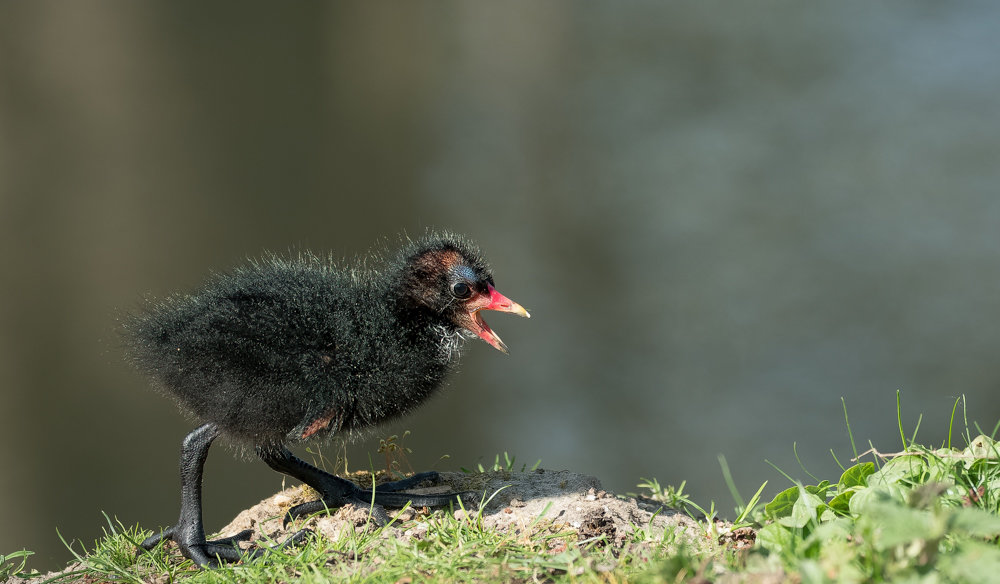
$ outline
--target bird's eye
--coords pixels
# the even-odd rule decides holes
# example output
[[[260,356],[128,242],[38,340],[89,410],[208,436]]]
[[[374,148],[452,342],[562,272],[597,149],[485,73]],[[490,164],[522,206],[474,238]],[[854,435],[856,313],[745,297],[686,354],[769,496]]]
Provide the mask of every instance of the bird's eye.
[[[472,294],[472,290],[470,286],[464,282],[456,282],[452,287],[452,293],[456,298],[461,299],[465,299],[469,298]]]

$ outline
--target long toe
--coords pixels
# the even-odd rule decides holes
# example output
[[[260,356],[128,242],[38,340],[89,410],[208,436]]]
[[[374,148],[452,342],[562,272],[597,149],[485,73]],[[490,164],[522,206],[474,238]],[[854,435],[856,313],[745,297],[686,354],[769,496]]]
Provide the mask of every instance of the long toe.
[[[400,508],[408,504],[417,507],[443,507],[453,504],[457,504],[460,500],[464,502],[472,500],[473,492],[462,492],[438,494],[416,494],[390,491],[386,492],[376,491],[374,498],[375,503],[392,508]],[[364,498],[364,494],[360,491],[359,498]],[[369,492],[368,498],[372,497]]]
[[[231,536],[209,541],[203,539],[192,541],[179,540],[176,535],[179,531],[176,525],[150,537],[139,544],[137,555],[153,549],[164,540],[174,540],[182,555],[201,567],[216,567],[220,562],[236,562],[241,560],[247,552],[242,551],[238,544],[249,540],[253,535],[253,530],[248,529]]]
[[[277,545],[269,547],[255,547],[245,551],[243,557],[247,559],[255,559],[260,558],[270,553],[280,551],[291,547],[295,547],[305,542],[308,537],[314,533],[311,529],[300,529]]]
[[[250,540],[254,533],[252,529],[246,529],[234,535],[207,542],[206,543],[223,546],[236,546],[238,542],[245,542]]]
[[[370,501],[370,491],[366,496],[364,491],[359,490],[358,496],[348,499],[342,499],[332,502],[321,499],[307,502],[291,507],[283,519],[283,526],[286,526],[294,520],[298,518],[321,512],[329,513],[332,509],[337,509],[347,504],[352,504],[357,507],[363,509],[371,508],[372,517],[379,526],[386,525],[389,521],[388,515],[378,502],[373,507]]]
[[[384,526],[388,524],[390,520],[388,515],[384,508],[380,503],[376,502],[372,504],[369,493],[368,499],[358,499],[350,502],[355,506],[362,509],[369,509],[371,518],[379,526]]]
[[[311,529],[301,529],[285,539],[285,540],[278,545],[269,549],[273,550],[271,551],[284,549],[288,547],[294,547],[303,543],[308,537],[314,533]]]
[[[437,482],[441,475],[436,471],[428,471],[415,474],[409,477],[399,480],[385,483],[378,485],[375,489],[376,492],[396,492],[412,488],[424,482]]]
[[[172,539],[175,528],[171,527],[151,536],[142,541],[139,545],[140,550],[148,551],[154,548],[164,539]],[[141,552],[137,549],[137,554]]]
[[[337,505],[329,506],[323,499],[313,500],[291,507],[283,519],[283,526],[287,526],[292,521],[298,518],[323,511],[328,511],[343,505],[344,501]]]
[[[178,541],[178,546],[184,556],[190,559],[200,566],[216,567],[220,562],[237,562],[249,557],[256,557],[262,550],[253,546],[250,550],[242,550],[238,544],[249,540],[253,534],[253,529],[246,529],[234,535],[214,540],[186,544]]]
[[[221,544],[214,542],[206,542],[206,543],[189,546],[182,544],[178,544],[183,555],[191,560],[200,567],[216,567],[220,562],[237,562],[243,559],[244,552],[233,543],[227,543]]]

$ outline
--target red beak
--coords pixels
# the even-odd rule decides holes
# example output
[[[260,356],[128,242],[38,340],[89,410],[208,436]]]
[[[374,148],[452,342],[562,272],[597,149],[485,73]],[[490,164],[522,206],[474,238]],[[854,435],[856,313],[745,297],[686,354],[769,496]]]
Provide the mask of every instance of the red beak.
[[[522,306],[499,293],[492,285],[488,285],[488,296],[484,294],[478,299],[470,303],[470,322],[466,323],[466,328],[477,335],[495,348],[505,353],[509,353],[508,349],[500,338],[486,323],[479,314],[481,310],[489,310],[512,313],[523,317],[530,318],[530,314]]]

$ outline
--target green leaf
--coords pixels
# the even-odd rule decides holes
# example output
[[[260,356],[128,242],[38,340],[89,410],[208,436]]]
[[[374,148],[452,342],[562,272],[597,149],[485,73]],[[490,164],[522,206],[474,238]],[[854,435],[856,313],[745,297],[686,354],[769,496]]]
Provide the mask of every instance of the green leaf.
[[[974,507],[964,507],[954,509],[949,518],[948,524],[950,528],[958,532],[964,532],[973,537],[992,538],[1000,535],[1000,516],[985,511]]]
[[[851,499],[857,491],[853,490],[846,490],[837,495],[827,503],[830,509],[838,513],[846,515],[850,513],[850,506],[849,504]]]
[[[889,461],[878,471],[870,475],[867,479],[866,483],[869,487],[876,486],[885,486],[896,483],[902,480],[913,480],[920,477],[926,470],[926,462],[922,457],[914,455],[903,455],[895,458]]]
[[[819,508],[819,522],[829,522],[834,520],[838,518],[838,514],[827,505],[825,504]]]
[[[887,503],[893,501],[893,495],[890,490],[889,486],[883,487],[871,487],[859,490],[848,500],[849,511],[853,514],[865,513],[870,506],[881,503]],[[898,489],[898,485],[893,485],[892,489]],[[902,497],[902,493],[898,496]]]
[[[803,560],[796,566],[801,573],[801,581],[807,583],[818,583],[825,582],[826,580],[823,570],[819,563],[813,560]]]
[[[822,497],[826,498],[825,497],[826,492],[831,488],[830,481],[824,480],[818,485],[808,485],[804,487],[808,493]]]
[[[757,531],[756,540],[756,544],[769,551],[774,553],[779,554],[785,551],[792,552],[793,548],[794,537],[791,531],[787,528],[777,523],[770,523]]]
[[[802,528],[816,521],[818,516],[817,509],[825,505],[823,500],[807,491],[803,487],[799,487],[799,496],[793,505],[791,516],[778,519],[781,524],[789,527]]]
[[[893,502],[875,502],[865,507],[865,512],[859,519],[859,523],[865,527],[865,531],[872,533],[872,542],[876,550],[883,550],[889,549],[897,545],[918,540],[935,540],[942,535],[941,528],[930,511],[913,509],[897,503]]]
[[[867,486],[867,478],[875,472],[875,466],[873,462],[865,462],[853,466],[844,471],[837,484],[841,487],[841,490],[848,489],[852,487],[862,487]]]
[[[804,541],[804,545],[825,544],[831,541],[844,541],[850,536],[853,525],[851,519],[839,518],[832,521],[826,522],[818,526]]]
[[[766,504],[764,508],[766,516],[771,519],[777,519],[791,515],[793,506],[799,495],[799,486],[793,486],[777,494],[771,502]]]
[[[959,553],[942,556],[939,566],[940,572],[953,582],[995,582],[1000,572],[1000,551],[995,546],[974,542],[968,542],[960,548]]]
[[[964,454],[973,456],[978,459],[996,459],[998,456],[998,448],[996,442],[986,435],[981,434],[972,440],[969,446],[965,449]]]

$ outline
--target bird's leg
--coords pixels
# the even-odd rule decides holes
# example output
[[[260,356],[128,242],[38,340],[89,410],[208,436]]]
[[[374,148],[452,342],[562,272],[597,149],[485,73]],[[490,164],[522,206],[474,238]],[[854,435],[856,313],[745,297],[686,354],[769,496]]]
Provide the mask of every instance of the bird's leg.
[[[262,460],[275,470],[304,482],[320,493],[320,499],[298,505],[289,510],[285,523],[297,517],[329,509],[334,509],[349,503],[365,508],[373,503],[372,513],[377,522],[384,525],[390,521],[382,506],[401,508],[408,504],[431,507],[444,506],[458,501],[462,493],[450,493],[438,495],[420,495],[398,492],[404,489],[411,488],[423,481],[437,479],[438,473],[433,471],[418,474],[411,477],[376,487],[374,492],[362,488],[350,481],[323,471],[296,457],[285,446],[258,447],[257,451]]]
[[[190,432],[183,441],[180,463],[180,470],[182,491],[180,516],[176,525],[146,539],[139,546],[148,551],[164,539],[171,539],[177,543],[182,554],[193,561],[199,566],[213,566],[219,561],[237,561],[241,559],[242,553],[237,543],[248,540],[252,534],[252,530],[246,530],[233,536],[211,541],[206,540],[202,516],[202,480],[204,466],[210,446],[219,433],[218,426],[209,422]]]

